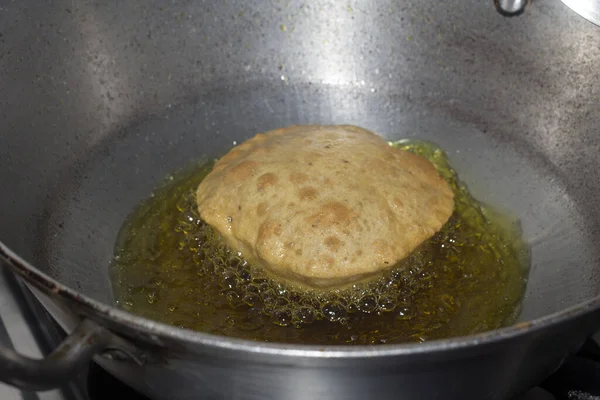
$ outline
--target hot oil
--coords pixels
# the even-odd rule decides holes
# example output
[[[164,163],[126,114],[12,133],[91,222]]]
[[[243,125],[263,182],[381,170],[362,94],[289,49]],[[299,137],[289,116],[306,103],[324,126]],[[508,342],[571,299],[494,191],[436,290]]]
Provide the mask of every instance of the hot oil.
[[[375,281],[356,285],[348,289],[325,292],[305,291],[272,280],[224,246],[214,231],[200,220],[195,203],[195,189],[213,165],[207,164],[178,174],[135,209],[123,226],[118,239],[111,273],[118,304],[131,312],[173,325],[205,332],[262,341],[315,344],[374,344],[418,341],[469,334],[498,328],[514,322],[525,287],[529,256],[517,222],[477,202],[458,179],[442,151],[431,143],[401,140],[390,145],[422,155],[430,160],[455,191],[455,212],[441,231],[420,246],[413,254]]]

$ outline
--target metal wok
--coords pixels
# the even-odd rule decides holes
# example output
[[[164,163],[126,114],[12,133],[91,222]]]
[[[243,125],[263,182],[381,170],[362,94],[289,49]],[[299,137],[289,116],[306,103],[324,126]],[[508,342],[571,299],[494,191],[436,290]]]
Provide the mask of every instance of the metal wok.
[[[154,399],[221,398],[250,399],[368,398],[505,399],[528,388],[553,372],[600,324],[600,133],[600,30],[556,0],[532,2],[521,15],[509,18],[497,12],[492,1],[464,0],[313,2],[282,1],[208,2],[195,0],[167,2],[67,1],[2,3],[0,13],[0,255],[6,266],[21,276],[71,337],[46,360],[30,360],[5,349],[0,350],[0,380],[38,391],[60,385],[92,357],[117,377]],[[345,348],[248,342],[175,328],[115,309],[107,272],[116,235],[125,216],[164,176],[199,157],[221,155],[235,142],[272,128],[301,123],[351,123],[370,129],[389,139],[415,137],[433,140],[447,150],[456,169],[478,198],[517,214],[532,249],[532,267],[518,325],[472,336],[414,344]]]

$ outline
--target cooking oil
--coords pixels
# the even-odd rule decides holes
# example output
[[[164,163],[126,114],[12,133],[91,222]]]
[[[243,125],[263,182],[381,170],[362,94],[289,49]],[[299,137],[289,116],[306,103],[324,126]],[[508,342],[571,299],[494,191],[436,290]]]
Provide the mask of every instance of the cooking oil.
[[[111,277],[118,305],[134,313],[176,326],[215,334],[262,341],[313,344],[376,344],[410,342],[465,335],[494,329],[513,323],[525,288],[529,262],[529,251],[522,238],[518,221],[475,200],[450,166],[444,152],[433,143],[403,140],[389,144],[400,149],[413,152],[430,160],[455,191],[455,211],[444,227],[409,256],[377,279],[340,290],[306,290],[272,279],[224,245],[217,233],[200,219],[195,202],[195,189],[213,166],[209,163],[179,172],[134,209],[120,231],[111,268]]]

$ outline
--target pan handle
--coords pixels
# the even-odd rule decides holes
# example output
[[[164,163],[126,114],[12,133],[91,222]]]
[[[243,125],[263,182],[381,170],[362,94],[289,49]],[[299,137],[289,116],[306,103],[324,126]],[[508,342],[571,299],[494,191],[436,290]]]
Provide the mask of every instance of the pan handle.
[[[76,328],[47,358],[35,359],[22,355],[10,349],[0,347],[0,381],[24,390],[35,391],[42,391],[60,387],[72,379],[79,371],[83,367],[90,362],[93,356],[98,353],[113,347],[115,336],[105,328],[86,318]]]

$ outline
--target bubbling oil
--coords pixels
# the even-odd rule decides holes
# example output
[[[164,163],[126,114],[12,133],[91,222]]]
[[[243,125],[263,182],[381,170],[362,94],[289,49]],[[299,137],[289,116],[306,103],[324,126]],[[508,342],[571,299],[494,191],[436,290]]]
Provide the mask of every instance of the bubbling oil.
[[[195,202],[195,189],[213,166],[209,163],[177,174],[139,205],[127,219],[120,232],[111,269],[111,277],[118,305],[134,313],[176,326],[216,334],[262,341],[315,344],[376,344],[418,341],[470,334],[498,328],[514,322],[525,287],[529,260],[528,250],[522,239],[518,222],[476,201],[451,167],[444,152],[432,143],[416,141],[399,141],[389,145],[419,154],[430,160],[455,191],[455,210],[450,219],[438,233],[424,243],[408,257],[375,280],[336,290],[307,290],[269,277],[224,245],[217,233],[200,219]]]

